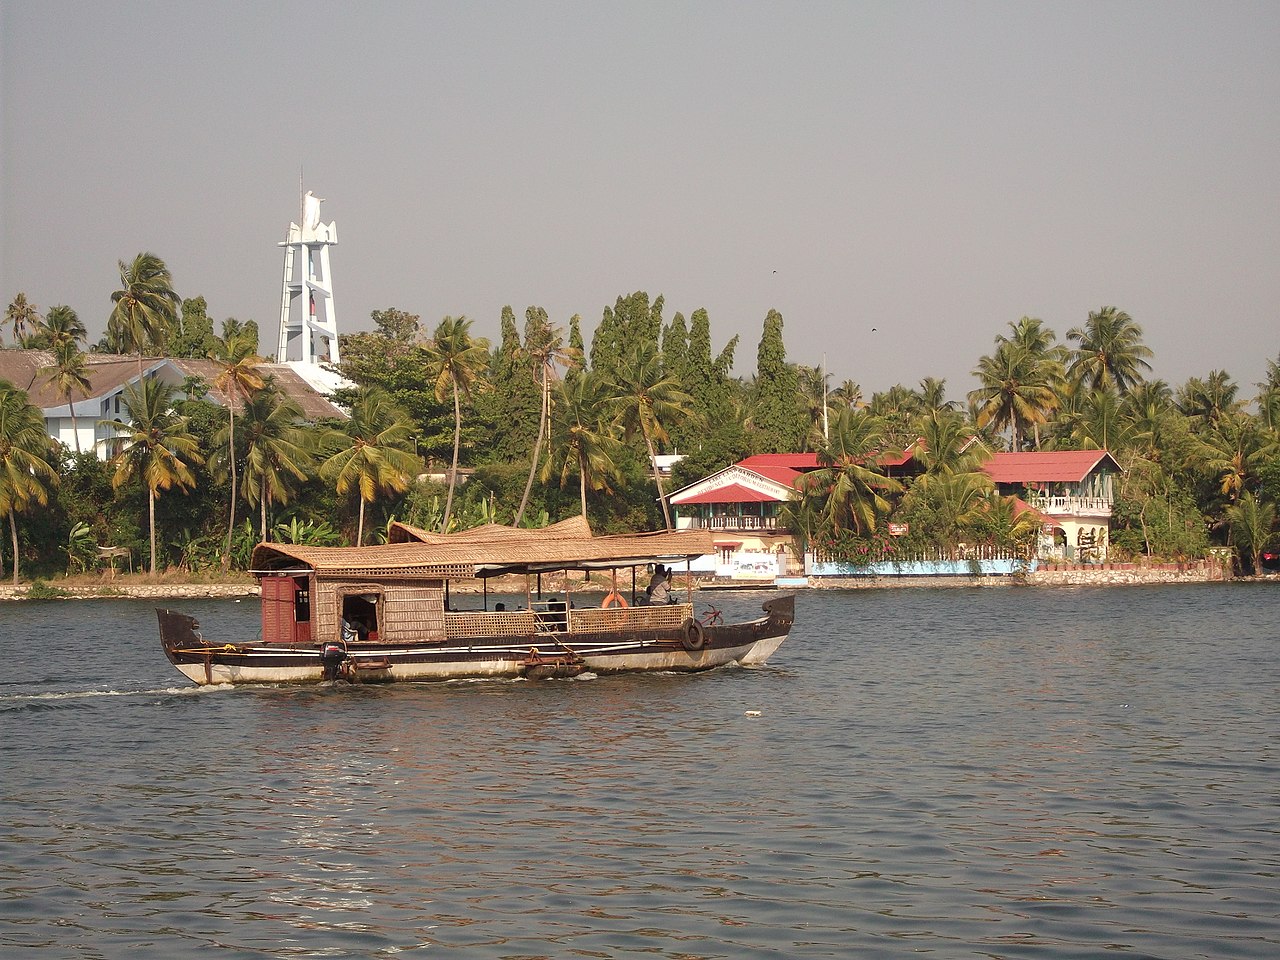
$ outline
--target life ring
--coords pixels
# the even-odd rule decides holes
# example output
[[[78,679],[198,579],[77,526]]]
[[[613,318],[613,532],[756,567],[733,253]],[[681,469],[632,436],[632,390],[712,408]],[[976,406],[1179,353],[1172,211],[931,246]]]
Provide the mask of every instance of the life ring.
[[[682,644],[687,651],[694,652],[701,650],[705,645],[706,641],[705,630],[702,623],[690,616],[684,622],[682,626],[683,632],[681,640]]]
[[[622,595],[615,591],[611,591],[602,601],[601,607],[605,609],[615,606],[622,608],[628,607],[628,602]]]

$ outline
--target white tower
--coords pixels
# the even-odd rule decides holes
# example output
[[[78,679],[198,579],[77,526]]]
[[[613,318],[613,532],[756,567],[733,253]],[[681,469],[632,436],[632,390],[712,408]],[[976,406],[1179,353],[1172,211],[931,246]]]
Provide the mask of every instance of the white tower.
[[[286,240],[277,245],[285,248],[277,362],[288,363],[293,366],[318,368],[321,363],[337,364],[340,359],[329,252],[329,248],[337,243],[336,223],[323,224],[320,220],[320,199],[308,190],[302,198],[301,224],[290,223]]]

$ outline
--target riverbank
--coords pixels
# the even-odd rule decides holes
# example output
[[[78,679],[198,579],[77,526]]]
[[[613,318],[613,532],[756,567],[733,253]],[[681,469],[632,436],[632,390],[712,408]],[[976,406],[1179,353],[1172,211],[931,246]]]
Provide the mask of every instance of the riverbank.
[[[1030,572],[1013,575],[989,576],[957,575],[953,576],[873,575],[798,578],[784,585],[763,582],[758,585],[738,581],[706,582],[698,584],[704,590],[880,589],[907,588],[1032,586],[1036,587],[1156,585],[1256,580],[1280,582],[1280,574],[1248,578],[1233,577],[1228,566],[1211,559],[1193,562],[1157,564],[1112,563],[1083,565],[1051,564]],[[253,577],[232,574],[216,579],[190,579],[167,574],[153,581],[141,575],[122,575],[110,580],[82,577],[0,586],[0,601],[39,599],[93,599],[116,598],[152,600],[222,599],[256,597],[259,591]],[[488,582],[488,593],[524,593],[526,588],[523,576],[508,576]],[[548,574],[543,577],[542,594],[565,593],[564,574]],[[452,583],[452,592],[466,594],[483,592],[480,581]],[[602,579],[591,585],[574,578],[571,592],[608,589]],[[683,578],[677,578],[676,592],[684,590]]]
[[[1279,577],[1236,578],[1229,566],[1214,559],[1180,563],[1157,563],[1045,564],[1032,571],[1003,575],[869,575],[809,577],[808,587],[822,589],[846,589],[1029,586],[1039,587],[1157,585],[1225,582],[1237,579],[1280,581]]]

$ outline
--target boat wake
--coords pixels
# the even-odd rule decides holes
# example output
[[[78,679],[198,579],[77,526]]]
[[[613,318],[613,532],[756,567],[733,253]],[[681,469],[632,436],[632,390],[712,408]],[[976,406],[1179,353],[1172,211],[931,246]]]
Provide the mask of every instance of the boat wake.
[[[165,696],[177,695],[181,696],[198,695],[216,691],[227,691],[235,689],[234,685],[228,684],[221,685],[172,687],[125,690],[112,689],[46,692],[40,693],[0,694],[0,710],[13,709],[28,705],[51,705],[68,702],[114,697]]]

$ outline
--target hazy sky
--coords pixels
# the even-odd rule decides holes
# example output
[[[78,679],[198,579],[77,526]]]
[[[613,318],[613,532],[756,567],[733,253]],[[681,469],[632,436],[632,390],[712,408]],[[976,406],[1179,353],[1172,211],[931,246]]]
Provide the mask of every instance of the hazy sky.
[[[874,389],[943,376],[953,399],[975,386],[970,371],[1011,320],[1038,315],[1061,336],[1104,304],[1125,309],[1143,326],[1157,375],[1175,383],[1226,368],[1250,397],[1280,339],[1280,2],[483,3],[71,2],[1,0],[2,102],[0,296],[73,306],[97,339],[118,283],[117,261],[148,249],[166,259],[181,296],[205,295],[212,316],[258,320],[265,350],[274,349],[279,311],[282,236],[298,212],[299,169],[340,231],[332,262],[340,330],[368,329],[370,311],[392,305],[421,315],[426,326],[449,314],[473,317],[475,333],[496,338],[501,307],[543,306],[558,324],[579,312],[588,338],[607,304],[636,289],[666,296],[666,316],[707,308],[716,348],[740,333],[737,372],[752,373],[763,320],[770,307],[783,312],[788,356]]]

